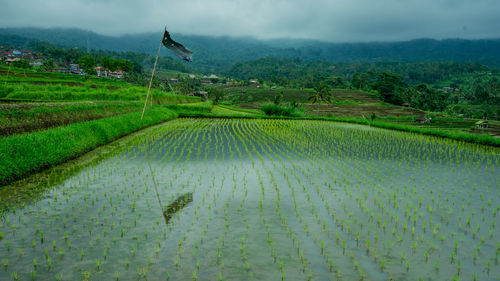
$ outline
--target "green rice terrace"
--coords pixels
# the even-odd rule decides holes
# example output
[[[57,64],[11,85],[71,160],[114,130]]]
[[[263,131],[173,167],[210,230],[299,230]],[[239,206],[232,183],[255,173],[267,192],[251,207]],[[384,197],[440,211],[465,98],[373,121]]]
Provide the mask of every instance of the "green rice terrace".
[[[120,101],[125,102],[144,101],[146,94],[143,87],[112,79],[78,75],[47,72],[39,72],[14,68],[9,68],[5,66],[0,66],[0,101],[7,102],[47,102],[102,101]],[[199,101],[199,98],[193,97],[173,95],[156,89],[151,89],[154,104],[166,104],[186,102]]]
[[[388,130],[361,125],[315,120],[178,118],[141,131],[101,147],[83,157],[0,189],[1,220],[0,225],[1,280],[326,280],[499,280],[500,232],[497,227],[500,214],[500,156],[498,148],[411,133]]]

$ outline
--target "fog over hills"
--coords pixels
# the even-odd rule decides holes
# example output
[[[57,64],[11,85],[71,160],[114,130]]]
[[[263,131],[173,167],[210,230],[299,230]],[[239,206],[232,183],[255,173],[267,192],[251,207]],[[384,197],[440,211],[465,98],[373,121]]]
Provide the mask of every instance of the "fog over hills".
[[[239,62],[243,62],[267,57],[288,58],[299,58],[310,61],[344,62],[353,63],[394,61],[405,62],[449,61],[466,62],[475,62],[493,66],[500,66],[500,39],[481,39],[477,40],[451,39],[438,40],[430,39],[417,39],[409,41],[394,42],[334,43],[313,40],[291,39],[277,39],[261,40],[250,37],[219,37],[179,34],[171,31],[173,39],[185,45],[195,52],[193,66],[205,71],[222,69]],[[0,38],[4,41],[12,40],[13,35],[28,39],[44,41],[64,47],[87,48],[99,50],[128,51],[155,54],[161,38],[162,33],[143,33],[118,36],[108,36],[89,31],[78,29],[53,28],[49,29],[33,28],[0,28]],[[171,55],[164,47],[160,55]]]

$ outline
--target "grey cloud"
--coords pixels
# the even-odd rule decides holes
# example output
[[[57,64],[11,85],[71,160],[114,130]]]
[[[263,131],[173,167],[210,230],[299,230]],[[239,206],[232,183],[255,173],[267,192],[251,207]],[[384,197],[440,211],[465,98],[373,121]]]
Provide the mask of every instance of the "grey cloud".
[[[130,33],[162,31],[164,24],[177,33],[208,35],[251,36],[264,39],[285,37],[315,39],[338,42],[403,40],[426,37],[435,38],[500,38],[500,1],[494,0],[350,0],[315,0],[311,1],[295,0],[186,0],[182,1],[148,0],[140,1],[130,0],[0,0],[0,27],[36,26],[41,27],[74,27],[91,30],[108,35],[119,35]]]

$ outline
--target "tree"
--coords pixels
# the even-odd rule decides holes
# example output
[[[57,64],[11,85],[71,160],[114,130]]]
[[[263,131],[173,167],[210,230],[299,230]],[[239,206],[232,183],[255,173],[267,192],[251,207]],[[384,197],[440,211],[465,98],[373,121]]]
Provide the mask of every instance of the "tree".
[[[365,73],[360,73],[356,72],[353,76],[351,81],[351,85],[356,89],[363,89],[367,87],[369,83],[369,78],[367,74]]]
[[[344,80],[340,77],[336,76],[331,76],[327,78],[323,81],[326,83],[331,87],[334,88],[345,88],[345,84]]]
[[[45,60],[42,64],[42,69],[45,71],[49,72],[53,71],[54,67],[55,69],[55,64],[53,59],[47,59],[49,60]]]
[[[216,87],[212,87],[207,90],[209,98],[213,100],[213,104],[217,104],[224,100],[225,95],[225,92],[221,89]]]
[[[401,105],[403,102],[401,95],[405,87],[405,84],[402,76],[394,73],[382,72],[384,73],[378,73],[377,77],[378,76],[373,88],[379,92],[380,96],[384,101],[392,104]]]
[[[95,74],[96,72],[97,71],[93,68],[96,66],[96,62],[94,58],[89,56],[82,56],[78,61],[85,73],[90,74]]]
[[[413,88],[414,95],[410,102],[413,107],[429,111],[442,111],[446,108],[447,104],[447,96],[448,94],[442,91],[430,88],[425,84],[421,84]]]
[[[126,72],[129,72],[134,69],[134,64],[129,60],[117,59],[119,60],[115,60],[115,64],[117,68]]]
[[[115,70],[115,62],[112,58],[106,57],[102,57],[101,60],[101,65],[108,70]]]
[[[329,86],[324,83],[317,83],[314,88],[314,93],[310,96],[309,96],[308,100],[313,103],[317,103],[318,105],[318,115],[319,113],[320,107],[320,103],[325,102],[330,104],[332,100],[332,96],[330,90],[331,90]]]
[[[12,66],[14,67],[26,69],[30,68],[30,65],[28,60],[24,59],[22,59],[18,60],[12,61]]]

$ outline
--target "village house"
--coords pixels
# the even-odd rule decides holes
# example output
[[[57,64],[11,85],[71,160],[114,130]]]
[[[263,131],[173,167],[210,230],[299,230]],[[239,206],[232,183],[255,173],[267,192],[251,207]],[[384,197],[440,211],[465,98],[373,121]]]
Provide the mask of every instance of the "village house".
[[[188,94],[188,95],[193,96],[195,96],[200,97],[205,100],[208,98],[208,92],[206,91],[201,90],[199,91],[193,91]]]
[[[105,68],[101,66],[98,66],[93,69],[96,71],[96,76],[101,77],[108,77],[108,72]]]
[[[79,64],[70,64],[69,67],[69,72],[72,74],[77,74],[81,75],[85,74],[81,68]]]
[[[108,73],[110,77],[116,78],[118,79],[122,79],[125,74],[126,73],[122,70],[116,70],[114,71],[109,71],[109,73]]]
[[[54,70],[54,72],[63,73],[70,73],[68,69],[65,67],[56,67]]]
[[[31,63],[29,63],[31,67],[38,67],[43,65],[41,64],[43,64],[41,59],[38,59],[34,60],[29,62]]]
[[[442,90],[444,92],[449,93],[447,92],[451,92],[455,89],[451,87],[443,87]]]
[[[21,60],[21,58],[9,57],[8,57],[4,59],[4,62],[9,65],[12,63],[12,62]]]

